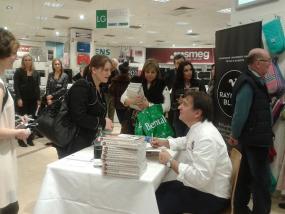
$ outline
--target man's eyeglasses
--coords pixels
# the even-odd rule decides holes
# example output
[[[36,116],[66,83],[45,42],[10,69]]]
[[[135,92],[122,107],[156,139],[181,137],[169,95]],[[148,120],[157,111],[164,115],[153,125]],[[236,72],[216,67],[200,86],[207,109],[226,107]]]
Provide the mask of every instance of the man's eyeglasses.
[[[257,61],[268,62],[266,63],[271,63],[272,58],[271,60],[271,58],[267,59],[257,59]]]

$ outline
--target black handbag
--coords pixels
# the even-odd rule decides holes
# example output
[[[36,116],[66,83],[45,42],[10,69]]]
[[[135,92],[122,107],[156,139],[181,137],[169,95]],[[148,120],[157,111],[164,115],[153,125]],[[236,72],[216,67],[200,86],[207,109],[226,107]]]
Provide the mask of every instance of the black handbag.
[[[41,134],[47,138],[52,141],[56,148],[57,147],[65,148],[79,132],[79,128],[72,122],[70,117],[66,97],[63,98],[58,100],[56,106],[58,107],[54,108],[45,107],[41,113],[37,120],[38,125],[36,129]]]

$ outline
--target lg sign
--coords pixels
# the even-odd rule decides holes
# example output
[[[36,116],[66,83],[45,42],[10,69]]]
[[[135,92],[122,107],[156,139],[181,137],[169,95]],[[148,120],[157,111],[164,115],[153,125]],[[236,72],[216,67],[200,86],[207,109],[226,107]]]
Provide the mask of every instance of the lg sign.
[[[178,54],[182,54],[185,58],[197,59],[201,59],[208,60],[210,57],[210,52],[208,51],[186,51],[184,52],[174,52],[173,54],[174,56]]]

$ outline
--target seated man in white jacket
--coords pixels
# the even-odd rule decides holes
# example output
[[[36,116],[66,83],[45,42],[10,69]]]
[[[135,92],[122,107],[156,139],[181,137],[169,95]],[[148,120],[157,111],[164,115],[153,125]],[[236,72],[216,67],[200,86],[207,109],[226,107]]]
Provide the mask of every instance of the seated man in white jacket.
[[[186,136],[182,137],[165,140],[154,139],[152,143],[153,147],[159,147],[164,146],[173,150],[186,150],[185,160],[179,162],[172,157],[166,150],[162,150],[159,155],[159,159],[160,163],[165,164],[177,173],[177,180],[163,183],[159,187],[156,192],[156,196],[160,214],[169,214],[189,212],[193,214],[220,214],[229,205],[230,191],[230,182],[232,170],[232,166],[228,154],[226,145],[221,135],[214,125],[210,122],[212,117],[212,104],[211,99],[205,92],[188,92],[181,101],[179,108],[180,112],[179,119],[183,121],[190,129]]]

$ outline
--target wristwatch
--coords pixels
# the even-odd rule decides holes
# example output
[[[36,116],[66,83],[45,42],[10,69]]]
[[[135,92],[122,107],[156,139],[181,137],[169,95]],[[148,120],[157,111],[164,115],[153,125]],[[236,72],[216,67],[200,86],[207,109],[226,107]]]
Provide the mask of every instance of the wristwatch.
[[[170,168],[171,168],[171,162],[175,159],[172,157],[167,161],[166,166]]]

